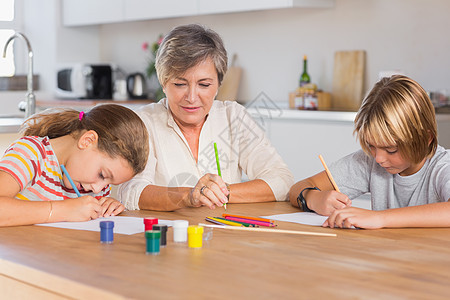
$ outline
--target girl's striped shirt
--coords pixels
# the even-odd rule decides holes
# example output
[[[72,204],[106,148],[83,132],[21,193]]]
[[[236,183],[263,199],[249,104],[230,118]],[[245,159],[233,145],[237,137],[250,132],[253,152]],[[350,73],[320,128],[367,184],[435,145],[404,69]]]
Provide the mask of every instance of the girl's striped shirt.
[[[9,173],[17,182],[20,186],[21,191],[14,197],[24,200],[41,200],[45,201],[54,200],[61,200],[78,197],[72,187],[65,187],[62,178],[62,171],[59,164],[48,137],[25,136],[17,140],[6,150],[4,155],[0,162],[0,170]],[[99,199],[105,196],[109,196],[111,188],[108,184],[100,193],[96,194],[91,192],[79,191],[83,195],[90,195]]]

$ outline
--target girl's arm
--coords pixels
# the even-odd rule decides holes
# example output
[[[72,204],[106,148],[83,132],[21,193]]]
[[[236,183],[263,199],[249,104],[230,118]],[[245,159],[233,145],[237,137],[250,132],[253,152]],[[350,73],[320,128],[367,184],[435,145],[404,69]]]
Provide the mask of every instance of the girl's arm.
[[[97,218],[101,210],[101,206],[97,200],[90,196],[86,196],[79,198],[60,201],[38,201],[22,200],[14,198],[20,191],[20,187],[16,180],[8,172],[0,171],[0,226],[7,226],[26,225],[50,222],[69,221],[84,221]]]
[[[323,226],[347,228],[354,227],[370,229],[404,227],[450,227],[450,202],[442,202],[422,205],[391,209],[380,211],[373,211],[351,207],[336,211],[326,220]]]
[[[20,192],[20,187],[16,180],[8,173],[0,170],[0,226],[26,225],[46,222],[47,219],[51,211],[51,204],[48,202],[20,200],[13,197]]]
[[[300,192],[306,188],[317,187],[321,191],[313,190],[306,190],[303,192],[303,196],[309,209],[310,209],[321,215],[331,215],[336,209],[340,209],[351,206],[351,200],[344,194],[335,191],[325,171],[319,173],[296,183],[292,186],[289,192],[289,199],[292,205],[298,207],[297,197],[299,196]]]

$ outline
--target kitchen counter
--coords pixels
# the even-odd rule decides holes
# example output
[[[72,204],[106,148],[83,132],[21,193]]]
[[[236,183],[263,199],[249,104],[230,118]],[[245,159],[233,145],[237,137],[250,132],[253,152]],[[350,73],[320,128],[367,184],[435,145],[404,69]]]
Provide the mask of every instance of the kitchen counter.
[[[275,119],[284,120],[301,120],[324,121],[352,122],[353,122],[356,116],[357,112],[337,111],[329,111],[307,110],[301,110],[281,108],[277,108],[255,107],[247,107],[248,112],[255,118]],[[444,113],[436,113],[436,118],[437,122],[450,122],[450,114]]]
[[[323,166],[317,158],[319,153],[330,163],[361,148],[359,142],[353,132],[356,112],[334,111],[293,110],[285,108],[279,108],[274,105],[264,106],[268,103],[252,104],[248,105],[248,112],[260,126],[275,148],[293,173],[295,180],[300,180],[317,173],[323,170]],[[436,116],[438,128],[438,141],[440,145],[448,149],[450,148],[450,114],[437,113]]]
[[[1,117],[0,120],[0,134],[7,133],[17,133],[20,129],[20,127],[25,119],[18,117]]]
[[[324,111],[302,110],[289,109],[282,106],[283,105],[269,107],[252,105],[246,107],[248,111],[255,119],[291,120],[312,121],[347,122],[353,122],[357,112],[333,111]],[[63,107],[68,107],[81,110],[90,108],[96,105],[110,103],[123,105],[134,110],[141,108],[139,107],[155,102],[149,99],[120,101],[112,100],[86,99],[49,99],[45,100],[36,100],[37,111],[41,111],[48,108]],[[18,132],[20,126],[24,120],[18,116],[0,116],[0,133],[11,133]],[[438,123],[450,123],[450,114],[444,113],[437,113],[436,118]]]
[[[127,107],[131,109],[137,109],[142,106],[148,104],[155,102],[150,99],[133,99],[120,101],[116,100],[88,99],[46,99],[42,100],[36,100],[36,107],[41,110],[49,108],[60,107],[68,107],[76,109],[86,109],[101,104],[119,104]]]

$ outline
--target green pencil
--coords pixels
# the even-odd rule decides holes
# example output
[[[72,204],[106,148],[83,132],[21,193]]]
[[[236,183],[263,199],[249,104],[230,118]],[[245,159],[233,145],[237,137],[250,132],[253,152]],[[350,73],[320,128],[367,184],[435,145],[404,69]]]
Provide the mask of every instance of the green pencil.
[[[221,175],[221,171],[219,159],[217,147],[217,145],[214,141],[214,148],[216,161],[218,173],[219,176],[222,177]],[[226,202],[224,205],[224,209],[226,210],[227,209]]]

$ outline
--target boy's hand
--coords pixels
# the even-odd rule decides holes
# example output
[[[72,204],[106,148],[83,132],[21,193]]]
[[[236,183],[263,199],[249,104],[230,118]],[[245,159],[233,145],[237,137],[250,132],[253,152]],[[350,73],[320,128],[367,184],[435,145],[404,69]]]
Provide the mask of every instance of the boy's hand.
[[[334,211],[322,226],[332,228],[336,227],[343,228],[350,228],[354,227],[359,228],[374,229],[383,228],[383,216],[382,212],[369,210],[353,207],[346,207],[345,209],[339,210]]]
[[[101,212],[100,216],[106,217],[113,216],[117,215],[124,211],[125,209],[124,205],[117,200],[113,198],[109,197],[104,197],[100,198],[99,203],[101,206]]]
[[[342,193],[333,190],[327,191],[318,191],[312,190],[308,192],[308,199],[307,203],[309,208],[317,213],[321,215],[329,216],[337,210],[343,209],[347,207],[351,207],[352,203],[348,196]]]

